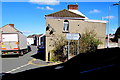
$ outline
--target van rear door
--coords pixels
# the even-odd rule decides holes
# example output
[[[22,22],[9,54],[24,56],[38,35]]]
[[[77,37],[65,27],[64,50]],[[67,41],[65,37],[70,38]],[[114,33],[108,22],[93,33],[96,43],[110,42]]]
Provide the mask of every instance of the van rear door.
[[[18,34],[2,34],[2,50],[18,50]]]

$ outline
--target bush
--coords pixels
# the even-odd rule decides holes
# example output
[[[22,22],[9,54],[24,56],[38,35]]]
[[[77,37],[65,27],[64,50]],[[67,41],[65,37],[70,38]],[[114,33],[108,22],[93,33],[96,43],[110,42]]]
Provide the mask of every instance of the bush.
[[[64,48],[67,44],[67,40],[65,40],[62,36],[59,40],[58,38],[54,43],[55,47],[54,45],[54,49],[50,52],[52,53],[51,61],[64,61],[66,58],[67,54],[65,54],[64,49]]]
[[[83,34],[82,35],[81,39],[80,39],[79,43],[80,42],[79,48],[81,49],[79,49],[80,51],[78,52],[82,53],[91,52],[96,50],[98,45],[103,43],[98,39],[97,40],[96,35],[94,31],[93,30],[91,31],[87,31]],[[55,41],[55,45],[54,43],[55,46],[53,50],[50,52],[52,52],[52,56],[51,61],[65,61],[66,60],[68,56],[67,55],[67,48],[65,51],[65,47],[67,47],[68,43],[68,42],[65,38],[61,37],[59,40]],[[79,41],[73,40],[71,40],[70,45],[70,54],[72,55],[76,55],[77,54],[78,42]]]
[[[81,39],[80,40],[80,53],[84,53],[94,51],[96,50],[98,45],[103,43],[98,39],[97,40],[96,35],[93,29],[92,31],[91,31],[87,31],[83,34],[82,35]]]

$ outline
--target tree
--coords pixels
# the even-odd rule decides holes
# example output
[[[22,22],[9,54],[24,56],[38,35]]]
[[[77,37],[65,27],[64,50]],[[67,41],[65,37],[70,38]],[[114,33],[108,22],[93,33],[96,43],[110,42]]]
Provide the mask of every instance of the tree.
[[[111,41],[115,42],[118,42],[118,38],[120,38],[120,28],[119,26],[117,30],[116,30],[114,39]]]

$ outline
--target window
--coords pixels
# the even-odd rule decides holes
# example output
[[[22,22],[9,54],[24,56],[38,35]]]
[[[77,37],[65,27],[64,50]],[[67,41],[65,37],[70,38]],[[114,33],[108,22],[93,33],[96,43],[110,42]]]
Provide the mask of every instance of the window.
[[[64,23],[63,31],[66,32],[70,31],[69,30],[69,21],[67,20],[65,20]]]

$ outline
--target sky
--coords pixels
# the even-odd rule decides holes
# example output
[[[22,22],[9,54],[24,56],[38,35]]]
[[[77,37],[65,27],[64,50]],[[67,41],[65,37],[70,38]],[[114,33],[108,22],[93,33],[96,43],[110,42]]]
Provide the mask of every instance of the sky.
[[[43,2],[47,1],[47,2],[49,1],[52,2],[50,1],[54,2],[52,1],[57,2],[67,2],[65,1],[73,2],[77,2],[75,1],[80,2],[118,2],[120,0],[2,0],[0,1],[7,2],[25,2],[32,1],[37,2],[35,1],[40,2],[40,1]]]
[[[2,17],[2,25],[1,27],[7,24],[14,24],[17,29],[21,31],[26,35],[37,34],[45,34],[46,24],[45,18],[44,16],[48,14],[49,14],[65,9],[67,9],[67,5],[70,4],[75,4],[77,3],[79,6],[79,11],[80,11],[90,19],[101,20],[102,20],[102,16],[105,21],[109,20],[107,19],[110,18],[110,33],[115,33],[115,32],[118,27],[118,6],[111,6],[110,5],[111,5],[119,1],[116,0],[115,2],[76,2],[69,1],[65,2],[57,0],[47,0],[47,3],[46,0],[45,0],[41,2],[36,2],[41,0],[31,0],[23,2],[19,2],[19,0],[16,0],[16,2],[13,0],[11,0],[11,2],[6,1],[8,0],[4,0],[2,3],[2,11],[1,9]],[[108,18],[108,8],[109,6],[110,6],[110,12],[110,16]]]

